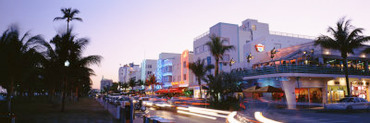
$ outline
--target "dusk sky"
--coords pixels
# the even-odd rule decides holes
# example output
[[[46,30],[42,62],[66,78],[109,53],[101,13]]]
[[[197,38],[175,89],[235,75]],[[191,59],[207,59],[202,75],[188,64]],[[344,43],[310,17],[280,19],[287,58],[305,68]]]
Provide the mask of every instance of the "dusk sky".
[[[118,81],[118,70],[119,66],[133,62],[139,65],[144,58],[151,59],[157,59],[160,52],[167,52],[180,53],[186,49],[193,50],[193,39],[199,35],[209,30],[210,27],[220,22],[231,23],[240,25],[243,20],[250,18],[269,24],[270,30],[304,35],[315,36],[326,33],[328,26],[334,26],[338,19],[344,16],[353,20],[352,24],[357,27],[365,28],[365,35],[370,35],[370,6],[370,2],[365,0],[348,1],[338,0],[317,0],[303,1],[257,0],[253,1],[245,0],[136,0],[110,0],[106,1],[100,0],[62,0],[58,1],[44,0],[0,0],[0,31],[1,33],[7,29],[9,25],[16,24],[21,28],[22,34],[29,30],[32,35],[42,34],[47,42],[61,30],[65,30],[66,25],[66,21],[52,21],[55,17],[63,15],[59,9],[69,7],[80,10],[80,14],[76,16],[82,18],[84,22],[73,21],[72,25],[79,38],[86,38],[90,39],[90,43],[83,55],[100,55],[104,58],[99,66],[92,66],[97,75],[92,77],[93,83],[93,88],[99,89],[102,77]]]

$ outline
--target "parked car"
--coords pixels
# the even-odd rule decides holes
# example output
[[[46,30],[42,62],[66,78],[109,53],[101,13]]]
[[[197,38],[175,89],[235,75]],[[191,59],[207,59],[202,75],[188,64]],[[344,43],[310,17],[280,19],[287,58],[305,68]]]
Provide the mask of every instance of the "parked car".
[[[370,110],[370,103],[366,100],[362,98],[356,97],[346,97],[341,99],[340,99],[338,103],[330,104],[325,105],[325,109],[337,109],[346,110],[361,109],[365,109]]]

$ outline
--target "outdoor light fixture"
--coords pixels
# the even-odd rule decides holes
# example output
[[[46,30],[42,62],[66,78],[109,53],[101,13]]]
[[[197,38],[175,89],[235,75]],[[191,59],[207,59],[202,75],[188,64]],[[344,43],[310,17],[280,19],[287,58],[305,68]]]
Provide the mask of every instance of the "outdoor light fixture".
[[[230,59],[230,61],[229,65],[232,66],[232,64],[236,63],[234,62],[236,61],[232,59],[234,58]]]
[[[254,58],[251,54],[250,52],[249,54],[246,58],[248,63],[250,62],[250,60]]]
[[[69,67],[70,63],[68,60],[66,61],[65,61],[64,65],[65,67]]]

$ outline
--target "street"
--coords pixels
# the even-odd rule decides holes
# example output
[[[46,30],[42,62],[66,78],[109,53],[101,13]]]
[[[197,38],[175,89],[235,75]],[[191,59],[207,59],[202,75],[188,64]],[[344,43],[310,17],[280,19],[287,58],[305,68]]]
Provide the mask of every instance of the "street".
[[[204,118],[196,116],[181,114],[175,112],[164,110],[157,110],[153,108],[149,108],[148,110],[149,112],[147,113],[151,116],[158,116],[175,122],[176,123],[225,123],[225,119],[223,118],[219,118],[215,120],[211,119]],[[136,118],[135,122],[142,122],[142,117],[144,113],[136,113]]]
[[[276,121],[287,123],[293,123],[297,122],[304,123],[335,123],[347,123],[351,122],[362,123],[369,122],[370,120],[370,112],[362,111],[349,112],[343,111],[332,111],[328,112],[320,110],[295,110],[279,109],[261,110],[256,109],[252,110],[244,111],[244,113],[254,114],[252,113],[256,111],[261,111],[265,117]]]

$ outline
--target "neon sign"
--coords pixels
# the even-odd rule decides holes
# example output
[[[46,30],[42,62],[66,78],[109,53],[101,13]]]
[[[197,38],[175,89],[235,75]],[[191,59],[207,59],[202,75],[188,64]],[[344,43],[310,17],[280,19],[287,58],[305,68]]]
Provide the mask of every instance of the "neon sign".
[[[171,82],[171,84],[172,86],[177,85],[181,84],[179,85],[184,84],[186,83],[183,81],[179,81],[181,82]]]
[[[265,48],[265,46],[261,44],[257,44],[256,46],[255,44],[256,51],[261,52],[263,52]]]

